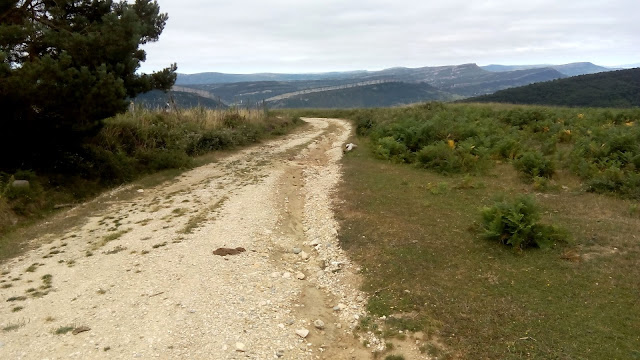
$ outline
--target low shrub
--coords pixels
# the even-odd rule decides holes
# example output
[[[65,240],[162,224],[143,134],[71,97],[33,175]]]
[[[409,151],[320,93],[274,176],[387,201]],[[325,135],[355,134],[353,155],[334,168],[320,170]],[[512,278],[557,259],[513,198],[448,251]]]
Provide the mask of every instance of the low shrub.
[[[528,151],[524,153],[513,162],[514,166],[522,175],[526,179],[530,181],[537,177],[551,178],[555,171],[555,163],[550,159],[544,157],[539,151]]]
[[[567,232],[563,229],[552,225],[540,224],[540,211],[533,198],[529,196],[520,196],[511,201],[505,200],[501,200],[497,202],[492,206],[481,209],[481,223],[482,229],[481,236],[486,239],[499,242],[505,245],[509,245],[518,249],[523,249],[531,247],[545,248],[553,245],[559,242],[565,242],[568,238]]]
[[[28,170],[19,170],[7,178],[2,188],[0,188],[0,198],[4,198],[6,202],[15,214],[22,216],[27,216],[37,212],[37,209],[43,207],[46,201],[44,190],[35,172]],[[24,180],[29,182],[26,186],[12,186],[15,180]]]
[[[434,170],[441,173],[453,173],[472,172],[481,170],[485,168],[487,164],[486,160],[487,156],[480,149],[476,147],[469,141],[461,142],[457,144],[452,140],[445,142],[444,141],[423,147],[416,155],[416,160],[422,167]]]
[[[381,138],[377,141],[377,145],[374,150],[376,156],[382,159],[389,160],[393,160],[403,162],[407,161],[408,157],[407,148],[403,143],[396,141],[393,137],[389,136]]]

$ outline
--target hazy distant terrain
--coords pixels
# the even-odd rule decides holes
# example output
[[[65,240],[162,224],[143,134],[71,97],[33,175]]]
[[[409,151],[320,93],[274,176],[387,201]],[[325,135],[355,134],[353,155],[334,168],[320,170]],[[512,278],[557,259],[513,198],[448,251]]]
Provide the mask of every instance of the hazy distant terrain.
[[[478,102],[502,102],[506,103],[569,106],[612,107],[640,107],[640,68],[635,69],[621,70],[601,73],[584,75],[561,79],[504,90],[491,94],[467,99],[467,101]]]
[[[254,107],[264,103],[271,108],[295,108],[304,107],[327,108],[381,107],[436,100],[447,101],[490,94],[507,89],[585,74],[610,72],[610,69],[587,62],[559,65],[490,65],[481,67],[475,64],[412,68],[398,67],[375,71],[360,71],[292,74],[261,73],[253,74],[228,74],[213,72],[190,74],[178,74],[175,96],[179,106],[201,105],[207,107],[239,106],[244,107]],[[156,93],[145,96],[145,104],[164,104],[166,97],[160,99]]]
[[[596,65],[589,62],[579,62],[577,63],[573,63],[561,65],[551,65],[547,64],[539,65],[492,65],[482,66],[481,68],[488,71],[497,72],[542,68],[549,67],[567,76],[575,76],[610,71],[615,69],[612,69]]]
[[[445,101],[449,100],[453,100],[452,94],[441,91],[434,87],[425,83],[415,83],[387,82],[385,83],[319,92],[297,95],[283,99],[274,101],[270,103],[270,107],[277,108],[307,108],[311,107],[328,108],[355,108],[386,107],[410,104],[419,102],[425,99]]]
[[[213,109],[224,108],[228,107],[224,103],[208,98],[203,97],[196,94],[175,90],[170,92],[176,104],[179,108],[203,107]],[[159,90],[155,90],[142,94],[136,97],[134,101],[137,105],[141,105],[150,109],[163,109],[167,103],[171,101],[169,94]]]

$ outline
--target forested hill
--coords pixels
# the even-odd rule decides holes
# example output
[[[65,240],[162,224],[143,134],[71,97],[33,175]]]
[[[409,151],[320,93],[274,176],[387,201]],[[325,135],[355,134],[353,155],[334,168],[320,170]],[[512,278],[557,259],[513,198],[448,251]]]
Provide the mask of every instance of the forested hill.
[[[611,107],[640,107],[640,68],[622,70],[584,75],[532,84],[525,86],[503,90],[491,94],[466,99],[465,102],[492,102],[522,104],[568,106]]]

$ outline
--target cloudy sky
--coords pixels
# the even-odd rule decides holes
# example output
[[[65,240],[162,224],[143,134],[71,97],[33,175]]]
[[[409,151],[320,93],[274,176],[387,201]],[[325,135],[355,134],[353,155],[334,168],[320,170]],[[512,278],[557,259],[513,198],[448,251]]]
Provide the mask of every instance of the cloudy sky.
[[[180,73],[213,72],[240,73],[270,72],[289,73],[359,70],[376,70],[398,66],[413,67],[476,63],[480,65],[495,64],[558,64],[583,61],[610,66],[640,62],[640,0],[387,0],[167,0],[158,0],[162,12],[169,13],[169,20],[158,42],[145,46],[148,56],[141,70],[147,72],[158,70],[176,61]]]

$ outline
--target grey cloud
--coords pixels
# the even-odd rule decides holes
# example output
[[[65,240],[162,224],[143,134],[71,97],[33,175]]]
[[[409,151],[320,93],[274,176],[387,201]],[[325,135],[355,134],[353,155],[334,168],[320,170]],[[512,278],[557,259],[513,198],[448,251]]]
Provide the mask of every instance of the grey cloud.
[[[148,56],[142,71],[156,70],[176,61],[181,72],[215,71],[244,73],[269,71],[286,72],[376,69],[395,66],[421,66],[455,64],[468,62],[487,63],[555,63],[575,61],[591,61],[602,65],[639,62],[637,51],[640,47],[640,27],[634,17],[640,10],[638,0],[615,0],[611,1],[571,0],[567,1],[535,0],[520,2],[501,0],[475,1],[384,1],[380,0],[324,1],[311,0],[303,1],[193,1],[159,0],[162,11],[168,12],[170,19],[159,42],[147,46]]]

